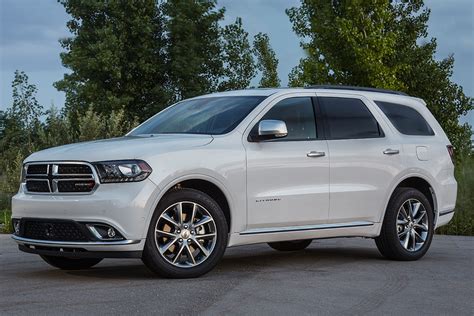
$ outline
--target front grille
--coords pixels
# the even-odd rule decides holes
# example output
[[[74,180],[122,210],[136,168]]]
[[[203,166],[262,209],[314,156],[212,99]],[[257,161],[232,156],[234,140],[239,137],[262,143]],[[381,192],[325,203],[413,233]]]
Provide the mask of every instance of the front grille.
[[[41,221],[27,220],[21,224],[22,230],[21,237],[38,240],[63,241],[87,241],[91,240],[88,237],[77,223],[70,221]]]
[[[25,189],[26,193],[46,194],[87,194],[92,192],[97,187],[99,182],[93,169],[92,165],[84,162],[52,162],[50,163],[30,163],[25,165]]]
[[[28,180],[26,183],[26,187],[28,191],[33,192],[50,192],[49,184],[47,180]]]

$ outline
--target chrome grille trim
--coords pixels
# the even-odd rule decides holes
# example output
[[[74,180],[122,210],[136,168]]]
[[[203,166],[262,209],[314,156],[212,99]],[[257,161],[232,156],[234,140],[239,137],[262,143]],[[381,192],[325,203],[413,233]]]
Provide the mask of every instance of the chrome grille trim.
[[[27,162],[23,167],[24,174],[22,183],[21,185],[24,193],[35,195],[89,195],[95,192],[99,185],[100,184],[99,177],[93,165],[87,162],[81,161],[43,161],[39,162]],[[94,185],[90,191],[82,192],[58,192],[58,183],[63,181],[94,181]],[[58,165],[78,165],[89,166],[91,173],[72,174],[58,173]],[[28,180],[40,181],[44,181],[48,183],[49,192],[39,192],[29,191],[26,184]],[[28,174],[28,168],[31,165],[47,165],[47,174]]]

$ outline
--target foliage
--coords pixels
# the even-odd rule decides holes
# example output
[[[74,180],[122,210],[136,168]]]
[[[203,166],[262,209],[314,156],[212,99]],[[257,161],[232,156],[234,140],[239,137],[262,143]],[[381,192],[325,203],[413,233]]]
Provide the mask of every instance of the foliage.
[[[474,160],[474,156],[472,155],[462,160],[462,163],[456,165],[455,174],[458,184],[458,194],[454,217],[449,224],[438,229],[437,233],[442,234],[474,236]]]
[[[271,47],[269,38],[267,34],[262,33],[258,33],[254,38],[253,49],[255,55],[257,59],[257,65],[258,69],[262,72],[262,77],[259,83],[259,87],[263,88],[278,87],[280,86],[280,80],[278,76],[278,60],[275,53]]]
[[[196,96],[200,94],[216,91],[220,78],[223,73],[223,62],[221,56],[221,36],[219,23],[223,18],[225,9],[216,9],[216,0],[169,0],[163,3],[163,12],[165,16],[165,27],[167,35],[166,50],[167,69],[170,82],[170,86],[174,100],[179,100]]]
[[[233,90],[244,89],[248,87],[252,78],[255,76],[256,72],[252,49],[248,39],[248,33],[243,28],[241,18],[237,18],[235,23],[225,26],[222,32],[223,44],[222,61],[223,59],[224,67],[223,73],[225,80],[219,84],[219,90],[223,91],[228,90]]]
[[[302,0],[301,6],[292,8],[287,11],[296,34],[302,38],[301,46],[306,51],[306,57],[300,60],[299,65],[293,69],[289,77],[291,86],[300,86],[319,83],[342,84],[393,89],[406,92],[410,95],[423,98],[432,112],[438,120],[461,156],[465,156],[469,148],[470,126],[458,124],[458,118],[472,108],[472,100],[464,95],[462,88],[451,81],[454,60],[452,56],[440,61],[435,60],[434,55],[437,47],[435,39],[427,39],[427,23],[430,12],[424,5],[423,0],[387,1],[380,0],[374,1],[350,0],[346,1]]]
[[[6,209],[1,210],[0,208],[0,233],[11,233],[13,229],[11,221],[11,211],[10,211]]]
[[[96,113],[92,106],[82,115],[78,115],[77,131],[72,128],[71,117],[65,110],[60,112],[52,106],[48,111],[43,111],[43,107],[39,105],[36,99],[36,87],[28,82],[28,78],[25,73],[16,71],[13,83],[13,105],[1,118],[1,125],[4,130],[3,136],[0,140],[0,192],[3,192],[0,201],[0,209],[9,206],[4,197],[9,197],[18,190],[23,160],[34,151],[79,141],[84,141],[121,136],[139,124],[136,118],[130,119],[125,113],[124,109],[113,110],[109,113]]]
[[[72,71],[65,74],[63,79],[55,83],[58,90],[66,92],[66,108],[74,118],[84,113],[92,106],[97,113],[106,114],[122,109],[132,118],[136,116],[141,120],[147,118],[168,104],[169,97],[165,88],[167,84],[165,58],[163,51],[165,43],[163,32],[163,17],[160,9],[155,0],[129,1],[58,0],[73,18],[66,24],[73,36],[59,41],[66,51],[60,55],[63,65]]]

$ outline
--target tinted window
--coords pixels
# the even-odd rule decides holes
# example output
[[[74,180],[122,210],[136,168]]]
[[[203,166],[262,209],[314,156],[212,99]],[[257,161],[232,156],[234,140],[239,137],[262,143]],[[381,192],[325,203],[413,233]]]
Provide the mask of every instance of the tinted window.
[[[375,102],[389,119],[392,123],[397,129],[400,133],[408,135],[434,135],[433,131],[429,125],[419,112],[414,109],[410,107],[398,104],[386,102],[379,101],[375,101]]]
[[[307,97],[298,97],[296,98],[289,98],[281,101],[272,107],[264,116],[261,120],[280,120],[285,122],[287,126],[288,135],[280,140],[303,140],[316,139],[316,131],[314,111],[311,98]]]
[[[328,139],[351,139],[368,138],[383,137],[383,133],[380,128],[376,120],[362,101],[358,99],[330,97],[320,97],[318,99],[321,105],[326,118]]]
[[[155,134],[177,133],[198,134],[209,134],[213,135],[222,134],[232,131],[266,96],[230,96],[228,97],[218,97],[202,98],[183,101],[160,113],[136,128],[130,135]]]

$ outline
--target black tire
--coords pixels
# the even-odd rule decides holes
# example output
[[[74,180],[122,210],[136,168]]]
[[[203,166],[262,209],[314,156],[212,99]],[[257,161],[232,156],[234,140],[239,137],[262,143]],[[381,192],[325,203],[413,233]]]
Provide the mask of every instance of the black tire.
[[[213,269],[217,264],[224,254],[227,245],[228,237],[228,226],[225,216],[218,203],[214,201],[211,197],[204,193],[194,189],[185,188],[181,189],[176,189],[165,195],[159,203],[152,217],[145,244],[142,259],[145,265],[153,272],[165,278],[194,278],[203,275]],[[205,260],[195,266],[185,268],[176,266],[169,262],[160,254],[155,241],[155,227],[161,215],[172,205],[184,201],[198,204],[205,208],[214,221],[216,230],[216,239],[214,247]]]
[[[41,258],[47,263],[54,267],[64,270],[78,270],[87,269],[97,264],[103,260],[102,258],[68,258],[64,257],[52,256],[41,255]]]
[[[389,259],[403,261],[410,261],[417,260],[424,256],[428,250],[430,246],[434,232],[434,216],[432,207],[426,196],[419,191],[413,188],[397,188],[390,199],[382,226],[380,235],[374,239],[378,249],[383,256]],[[397,222],[398,212],[404,203],[411,199],[418,200],[422,204],[426,211],[428,231],[424,243],[420,249],[409,251],[403,247],[399,238],[397,228]]]
[[[313,239],[310,239],[306,240],[300,240],[290,241],[274,242],[268,243],[269,246],[274,249],[280,251],[298,251],[302,250],[306,248],[311,244],[312,240]]]

